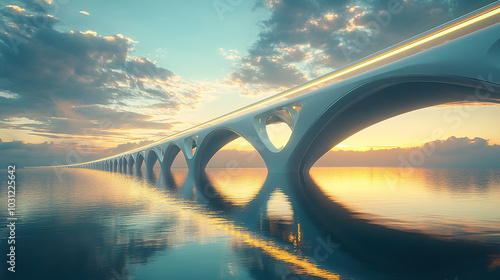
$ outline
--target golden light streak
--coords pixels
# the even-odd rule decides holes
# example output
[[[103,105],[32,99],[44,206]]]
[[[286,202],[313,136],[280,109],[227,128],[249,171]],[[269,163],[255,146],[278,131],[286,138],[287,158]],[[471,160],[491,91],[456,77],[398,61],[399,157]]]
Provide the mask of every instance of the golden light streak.
[[[166,137],[155,142],[147,146],[102,159],[97,160],[84,163],[69,165],[53,166],[51,167],[74,166],[98,162],[146,149],[163,142],[179,136],[187,134],[195,130],[203,128],[231,117],[248,111],[269,103],[282,99],[291,95],[311,88],[371,65],[407,51],[447,35],[491,17],[500,13],[500,7],[497,3],[496,7],[468,18],[423,37],[417,39],[404,45],[400,46],[374,57],[347,67],[330,73],[295,87],[269,98],[232,112],[209,121],[190,128]]]
[[[203,222],[222,230],[226,233],[253,247],[261,249],[267,254],[277,260],[292,264],[301,268],[301,270],[310,275],[326,279],[340,279],[339,275],[336,274],[324,269],[319,268],[318,266],[310,262],[306,259],[293,254],[285,250],[280,248],[271,241],[267,241],[254,236],[242,228],[234,225],[233,223],[225,219],[211,216],[199,213],[193,210],[189,207],[182,207],[177,209],[180,213],[189,215],[198,221]]]

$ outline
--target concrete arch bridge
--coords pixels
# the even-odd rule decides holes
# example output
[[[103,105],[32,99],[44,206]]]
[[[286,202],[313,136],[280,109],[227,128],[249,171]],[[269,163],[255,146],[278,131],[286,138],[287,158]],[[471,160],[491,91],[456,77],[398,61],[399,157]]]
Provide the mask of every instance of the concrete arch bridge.
[[[500,4],[495,3],[364,59],[264,100],[158,141],[152,144],[110,157],[89,162],[56,167],[69,168],[88,168],[119,172],[138,170],[145,164],[147,170],[151,171],[157,160],[165,171],[169,170],[176,155],[181,152],[185,157],[190,173],[196,176],[202,175],[211,157],[226,144],[239,137],[246,139],[261,155],[270,173],[298,173],[307,172],[319,158],[333,147],[351,135],[371,125],[391,117],[417,109],[453,102],[500,102]],[[266,127],[275,123],[285,123],[293,132],[284,148],[278,148],[271,142]]]

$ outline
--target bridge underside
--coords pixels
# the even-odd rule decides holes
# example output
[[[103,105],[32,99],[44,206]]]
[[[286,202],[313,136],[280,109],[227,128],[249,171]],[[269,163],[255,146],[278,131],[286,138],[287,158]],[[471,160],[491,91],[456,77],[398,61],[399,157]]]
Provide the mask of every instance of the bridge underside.
[[[415,110],[443,104],[461,102],[475,102],[500,103],[500,85],[468,79],[453,77],[442,77],[438,78],[430,77],[403,77],[392,79],[383,80],[362,86],[338,102],[332,105],[309,130],[304,136],[302,144],[307,148],[296,151],[293,162],[300,162],[298,169],[308,171],[321,156],[350,136],[370,126],[389,118]]]

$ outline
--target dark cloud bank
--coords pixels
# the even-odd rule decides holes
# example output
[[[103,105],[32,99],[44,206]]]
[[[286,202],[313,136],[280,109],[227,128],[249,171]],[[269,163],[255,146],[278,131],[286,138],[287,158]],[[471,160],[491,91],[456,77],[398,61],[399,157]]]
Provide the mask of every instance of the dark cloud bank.
[[[92,31],[58,31],[58,19],[51,15],[52,6],[42,1],[12,1],[16,4],[3,6],[0,11],[0,128],[28,129],[38,133],[84,135],[93,130],[99,130],[103,120],[113,123],[113,128],[120,129],[145,128],[155,128],[170,129],[169,123],[152,121],[150,114],[144,114],[133,110],[139,108],[161,108],[163,113],[173,115],[185,106],[191,106],[197,102],[202,88],[184,81],[167,69],[160,67],[150,59],[131,56],[134,41],[120,34],[102,36]],[[15,127],[8,122],[18,118],[26,118],[31,121]]]

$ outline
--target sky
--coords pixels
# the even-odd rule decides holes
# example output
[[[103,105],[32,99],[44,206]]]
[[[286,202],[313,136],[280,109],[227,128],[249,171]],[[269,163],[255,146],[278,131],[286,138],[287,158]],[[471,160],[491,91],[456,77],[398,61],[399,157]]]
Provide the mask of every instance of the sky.
[[[47,165],[66,162],[69,155],[88,160],[111,155],[146,144],[257,101],[350,63],[488,4],[494,1],[440,0],[373,1],[279,0],[116,1],[74,0],[6,0],[0,10],[0,165],[16,162],[22,165]],[[482,104],[473,104],[465,107],[441,106],[411,112],[377,124],[358,133],[337,146],[334,150],[366,151],[371,149],[408,148],[439,140],[481,138],[491,147],[500,144],[500,130],[489,129],[500,116],[500,107]],[[392,4],[397,10],[378,32],[374,32],[372,23],[390,9]],[[230,144],[226,150],[251,150],[243,140]],[[437,127],[443,130],[438,139],[432,133]],[[272,134],[285,135],[278,126]]]

